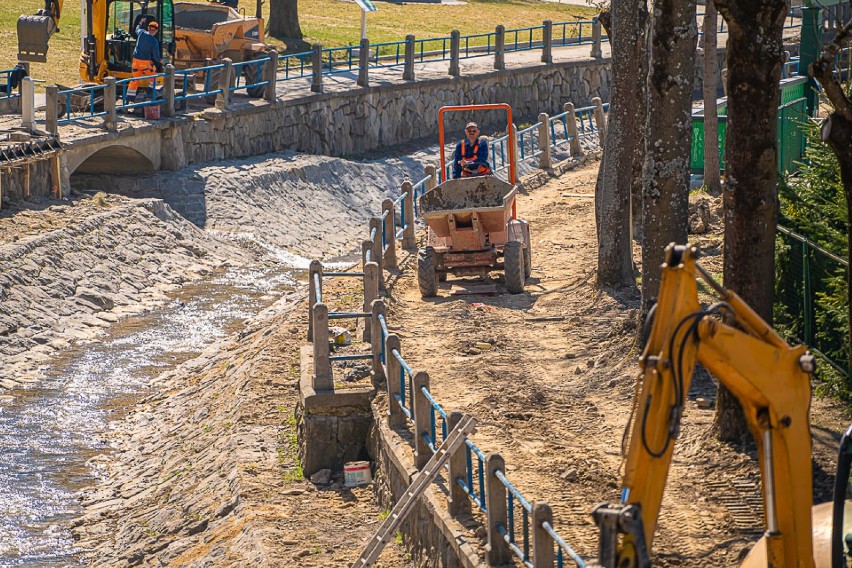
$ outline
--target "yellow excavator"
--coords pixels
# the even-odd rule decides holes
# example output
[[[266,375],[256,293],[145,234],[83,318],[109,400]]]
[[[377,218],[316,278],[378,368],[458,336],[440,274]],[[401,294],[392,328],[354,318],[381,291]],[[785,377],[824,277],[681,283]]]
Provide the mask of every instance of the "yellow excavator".
[[[650,553],[672,455],[696,361],[701,363],[739,400],[758,450],[766,528],[764,535],[744,560],[742,567],[846,568],[852,563],[852,495],[848,481],[852,459],[852,427],[842,436],[836,477],[834,502],[812,507],[811,433],[809,420],[811,376],[815,368],[814,358],[803,345],[791,347],[736,294],[723,288],[696,261],[700,252],[694,247],[669,245],[666,250],[658,301],[649,315],[650,330],[640,361],[642,372],[627,441],[620,504],[601,504],[591,512],[600,532],[598,565],[607,568],[644,568],[651,565]],[[720,296],[721,301],[703,309],[698,300],[697,275]]]
[[[236,62],[265,57],[269,46],[265,43],[263,19],[258,17],[247,17],[219,1],[213,0],[206,4],[168,0],[81,0],[81,44],[80,75],[83,81],[102,83],[106,75],[122,79],[132,77],[132,56],[136,41],[136,28],[144,17],[153,17],[159,24],[159,38],[163,61],[172,63],[177,69],[196,67],[227,57]],[[19,61],[46,62],[50,37],[59,31],[64,0],[45,0],[45,7],[33,15],[20,16],[17,24]],[[253,74],[259,73],[259,66],[250,65],[243,68],[248,84],[255,83]],[[249,96],[256,97],[263,96],[263,87],[249,88]]]

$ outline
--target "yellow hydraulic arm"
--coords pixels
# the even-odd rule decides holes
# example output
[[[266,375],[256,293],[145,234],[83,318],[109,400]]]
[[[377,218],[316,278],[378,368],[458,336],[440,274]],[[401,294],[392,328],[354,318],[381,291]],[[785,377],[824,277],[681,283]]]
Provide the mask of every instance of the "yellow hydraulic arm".
[[[697,263],[697,248],[669,245],[662,271],[659,299],[651,316],[653,324],[640,363],[642,373],[625,462],[621,505],[599,505],[592,514],[601,531],[599,563],[606,568],[649,567],[649,556],[680,421],[696,361],[700,362],[739,400],[758,449],[766,522],[764,567],[814,567],[811,520],[812,493],[811,442],[809,423],[810,377],[815,362],[804,346],[789,347],[737,294],[723,289]],[[705,309],[698,304],[696,276],[700,275],[721,296],[721,302]]]

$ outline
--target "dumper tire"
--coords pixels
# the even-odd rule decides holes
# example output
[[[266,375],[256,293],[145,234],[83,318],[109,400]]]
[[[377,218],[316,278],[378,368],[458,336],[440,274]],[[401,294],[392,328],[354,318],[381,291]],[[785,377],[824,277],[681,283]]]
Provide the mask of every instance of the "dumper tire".
[[[524,253],[522,243],[517,241],[507,242],[504,248],[504,275],[506,288],[510,294],[518,294],[523,292],[525,283],[524,268]]]
[[[418,285],[422,298],[436,297],[438,288],[438,277],[436,272],[437,256],[433,247],[427,247],[418,251]]]
[[[527,243],[527,246],[524,250],[524,272],[525,278],[529,278],[531,274],[532,266],[532,258],[531,243]]]
[[[244,84],[250,84],[263,79],[263,74],[264,66],[260,65],[244,65],[243,70]],[[265,94],[266,86],[264,85],[259,86],[247,87],[246,91],[249,97],[254,98],[263,98]],[[263,53],[255,57],[250,58],[253,59],[258,59],[267,57],[267,53]]]

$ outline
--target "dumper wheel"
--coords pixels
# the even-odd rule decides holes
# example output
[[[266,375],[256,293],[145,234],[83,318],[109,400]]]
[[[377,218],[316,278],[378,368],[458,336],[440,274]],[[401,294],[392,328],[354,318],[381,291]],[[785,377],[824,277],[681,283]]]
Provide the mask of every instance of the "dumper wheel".
[[[244,85],[250,85],[263,80],[263,72],[265,64],[249,64],[244,66],[243,69]],[[246,88],[246,91],[249,97],[254,98],[262,98],[265,93],[266,85],[261,85],[259,86],[251,86]],[[253,59],[258,59],[267,57],[267,54],[261,52],[261,54],[252,58]]]
[[[529,278],[531,274],[532,264],[532,258],[531,243],[528,243],[526,249],[524,249],[524,272],[525,278]]]
[[[437,295],[438,279],[436,272],[436,254],[433,247],[426,247],[425,249],[421,249],[418,254],[418,284],[422,297],[433,297]]]
[[[525,281],[524,270],[524,253],[521,242],[515,241],[506,243],[504,250],[504,272],[506,288],[512,294],[523,293]]]

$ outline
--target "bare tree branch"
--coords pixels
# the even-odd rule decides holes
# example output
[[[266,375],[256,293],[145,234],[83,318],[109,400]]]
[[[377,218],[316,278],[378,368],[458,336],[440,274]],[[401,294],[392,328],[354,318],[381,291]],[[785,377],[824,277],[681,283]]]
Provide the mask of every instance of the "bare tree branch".
[[[809,65],[809,72],[821,85],[827,97],[834,107],[834,112],[841,116],[848,121],[852,121],[852,103],[845,93],[840,81],[834,74],[835,61],[837,56],[841,51],[852,35],[852,19],[839,29],[833,41],[826,46],[818,59]]]

